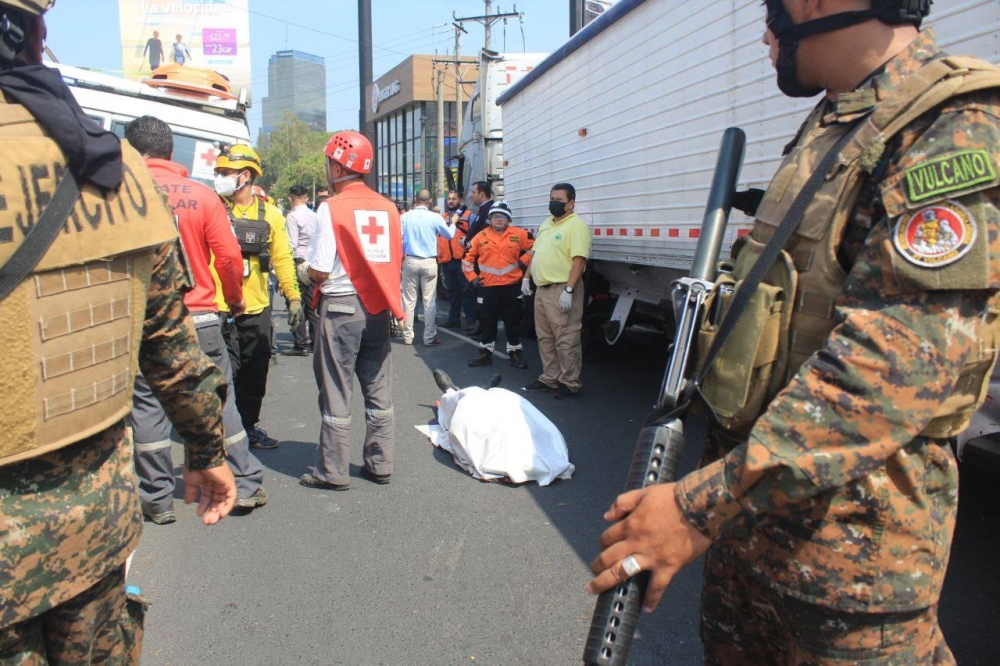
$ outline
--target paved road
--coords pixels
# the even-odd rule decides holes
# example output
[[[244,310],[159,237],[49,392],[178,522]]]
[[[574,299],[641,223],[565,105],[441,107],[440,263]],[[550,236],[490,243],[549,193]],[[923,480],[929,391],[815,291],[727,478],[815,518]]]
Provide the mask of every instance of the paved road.
[[[161,527],[148,524],[129,577],[152,601],[147,623],[144,664],[470,664],[578,664],[594,603],[582,590],[603,524],[599,517],[624,482],[637,429],[659,386],[663,354],[658,340],[630,334],[623,353],[585,363],[584,392],[574,400],[559,402],[544,394],[530,399],[563,430],[577,471],[573,479],[544,488],[485,484],[470,478],[412,427],[430,422],[438,392],[429,373],[434,366],[446,369],[459,385],[484,384],[493,372],[503,372],[505,388],[516,389],[535,377],[539,366],[535,348],[527,349],[532,370],[518,371],[498,360],[492,368],[467,369],[464,362],[476,353],[469,343],[442,333],[443,348],[393,345],[394,395],[398,433],[397,461],[391,485],[379,487],[359,477],[363,406],[355,400],[356,429],[350,492],[311,491],[298,485],[297,478],[313,460],[319,424],[310,358],[282,357],[272,370],[261,424],[283,443],[278,450],[258,453],[267,470],[265,485],[271,503],[247,516],[233,517],[212,528],[201,527],[190,508],[179,511],[178,523]],[[972,569],[961,569],[953,557],[954,589],[942,614],[952,642],[966,650],[964,663],[998,663],[996,641],[984,638],[988,627],[998,627],[995,535],[991,552]],[[689,664],[701,661],[697,622],[700,564],[679,575],[657,613],[643,617],[632,655],[635,664]],[[984,527],[999,535],[996,512],[969,517],[975,523],[959,525],[959,541],[975,550]],[[689,452],[684,466],[693,466],[697,452]],[[994,572],[991,584],[981,573]]]

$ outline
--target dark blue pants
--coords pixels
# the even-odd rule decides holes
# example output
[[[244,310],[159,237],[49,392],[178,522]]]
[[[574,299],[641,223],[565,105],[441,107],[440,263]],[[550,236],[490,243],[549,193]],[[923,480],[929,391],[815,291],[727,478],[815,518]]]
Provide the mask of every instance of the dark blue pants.
[[[464,308],[466,320],[470,322],[474,316],[474,297],[467,295],[467,281],[461,267],[461,259],[439,264],[439,274],[444,282],[450,304],[447,321],[461,323],[461,314]]]

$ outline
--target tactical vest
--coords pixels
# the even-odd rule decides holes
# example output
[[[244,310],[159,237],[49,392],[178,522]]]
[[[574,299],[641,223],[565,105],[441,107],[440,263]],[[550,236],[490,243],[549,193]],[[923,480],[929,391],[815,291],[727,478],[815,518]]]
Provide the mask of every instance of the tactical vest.
[[[846,133],[857,130],[806,210],[802,222],[757,291],[702,383],[702,395],[722,427],[744,436],[780,390],[785,387],[807,359],[822,347],[835,326],[834,305],[844,288],[847,276],[837,259],[837,251],[861,193],[892,137],[918,118],[954,97],[983,89],[1000,87],[1000,68],[972,58],[947,56],[930,62],[908,78],[868,115],[857,122],[822,124],[823,104],[813,111],[800,132],[801,139],[785,157],[756,212],[754,231],[734,244],[732,274],[723,276],[714,298],[715,315],[706,320],[699,334],[698,361],[704,360],[727,305],[823,157]],[[990,339],[983,339],[978,357],[970,360],[963,369],[952,394],[920,434],[929,437],[950,437],[964,430],[985,395],[1000,336],[996,324],[985,328]],[[906,213],[906,202],[882,201],[890,218]]]
[[[4,326],[0,388],[4,403],[0,416],[0,466],[42,455],[98,433],[114,425],[129,413],[155,248],[178,237],[175,220],[138,153],[123,142],[123,182],[117,192],[105,192],[86,184],[63,229],[32,273],[0,305],[0,319]],[[0,264],[5,264],[44,211],[66,170],[64,155],[22,106],[5,103],[0,96],[0,140],[5,150],[0,165]]]
[[[266,210],[264,201],[257,197],[258,209],[258,215],[256,220],[236,217],[233,212],[234,206],[233,202],[227,199],[222,199],[229,213],[230,221],[245,260],[255,256],[259,259],[261,273],[266,273],[270,271],[270,226],[266,220]],[[244,277],[249,276],[249,267],[245,263]]]

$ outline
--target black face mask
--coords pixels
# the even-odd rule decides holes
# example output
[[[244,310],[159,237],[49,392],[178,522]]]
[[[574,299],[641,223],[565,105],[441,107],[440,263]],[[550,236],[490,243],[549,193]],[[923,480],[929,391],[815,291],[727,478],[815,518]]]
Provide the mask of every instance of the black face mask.
[[[549,211],[554,217],[558,218],[564,216],[566,212],[567,203],[563,202],[555,201],[550,201],[548,207]]]

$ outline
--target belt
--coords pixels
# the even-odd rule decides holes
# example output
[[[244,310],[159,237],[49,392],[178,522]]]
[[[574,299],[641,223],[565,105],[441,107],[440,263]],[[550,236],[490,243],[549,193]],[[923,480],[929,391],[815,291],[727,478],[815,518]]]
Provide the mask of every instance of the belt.
[[[541,285],[535,285],[539,288],[547,288],[555,286],[558,286],[566,284],[565,282],[561,282],[557,283],[552,283]]]
[[[208,313],[196,314],[192,315],[192,319],[195,325],[197,325],[209,322],[217,322],[219,319],[219,314],[215,312],[210,312]]]
[[[405,255],[410,258],[415,258],[424,260],[429,259],[436,259],[436,255],[427,257],[409,254]]]

